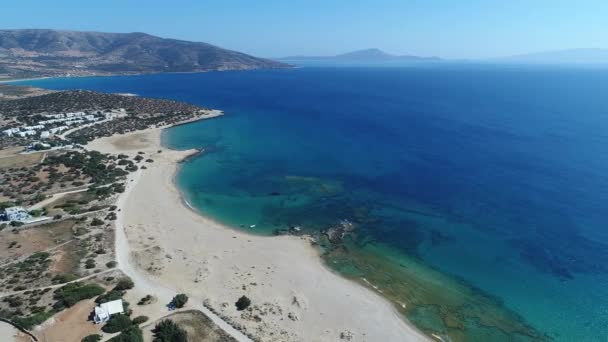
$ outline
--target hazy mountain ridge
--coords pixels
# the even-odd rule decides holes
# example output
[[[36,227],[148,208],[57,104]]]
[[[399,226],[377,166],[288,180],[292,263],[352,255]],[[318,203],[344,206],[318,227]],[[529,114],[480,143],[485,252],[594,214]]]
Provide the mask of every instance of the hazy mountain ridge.
[[[393,55],[372,47],[371,49],[364,49],[336,55],[332,56],[292,56],[281,58],[278,60],[291,61],[296,61],[300,60],[304,61],[309,60],[318,60],[336,62],[379,62],[402,61],[437,61],[442,60],[438,57],[433,56],[431,57],[426,57],[410,55]]]
[[[189,72],[219,70],[240,70],[270,68],[283,68],[289,65],[274,61],[255,57],[242,53],[225,49],[205,43],[162,38],[143,33],[111,33],[26,29],[24,30],[0,30],[0,71],[13,76],[43,76],[69,73],[78,75],[120,73],[175,72]]]
[[[555,50],[523,54],[500,58],[499,60],[507,62],[527,63],[548,64],[608,64],[608,49],[594,48],[578,48],[574,49]]]

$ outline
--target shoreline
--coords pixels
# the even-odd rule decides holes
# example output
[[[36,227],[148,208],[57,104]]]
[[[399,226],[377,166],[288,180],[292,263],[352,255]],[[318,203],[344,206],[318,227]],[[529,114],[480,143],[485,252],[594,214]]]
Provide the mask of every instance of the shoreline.
[[[5,83],[9,83],[25,81],[35,81],[49,79],[55,77],[34,77],[32,78],[16,79],[0,80],[0,84]]]
[[[288,64],[284,67],[266,68],[256,68],[230,69],[215,69],[192,71],[183,71],[165,72],[161,71],[155,72],[141,72],[110,74],[71,75],[67,75],[59,76],[61,75],[51,76],[31,77],[18,79],[0,80],[0,83],[7,83],[27,81],[33,81],[49,79],[70,78],[106,77],[136,76],[171,74],[194,74],[214,72],[246,71],[263,70],[282,70],[302,68],[304,66],[299,66]]]
[[[147,164],[148,170],[137,170],[138,179],[130,188],[120,206],[122,213],[120,223],[124,222],[126,262],[150,279],[165,288],[178,289],[200,299],[223,319],[264,340],[291,341],[309,340],[322,341],[335,341],[344,336],[354,341],[375,340],[431,340],[399,314],[393,303],[355,281],[340,276],[325,265],[318,252],[306,239],[294,236],[270,237],[251,234],[222,224],[205,216],[189,204],[175,181],[180,164],[185,159],[202,152],[195,150],[177,151],[169,149],[162,144],[161,133],[168,126],[97,139],[87,145],[87,149],[113,153],[136,153],[141,150],[154,154],[154,163]],[[241,294],[247,294],[258,307],[266,313],[262,323],[251,317],[244,317],[231,306]],[[180,226],[178,232],[172,225]],[[150,208],[143,209],[143,204]]]

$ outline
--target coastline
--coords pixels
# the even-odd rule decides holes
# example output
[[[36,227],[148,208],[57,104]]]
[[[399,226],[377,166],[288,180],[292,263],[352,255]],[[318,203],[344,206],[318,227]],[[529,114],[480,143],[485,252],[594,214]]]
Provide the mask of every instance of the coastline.
[[[9,83],[27,81],[34,81],[43,80],[51,78],[55,78],[53,77],[36,77],[32,78],[16,79],[14,79],[0,80],[0,84],[5,83]]]
[[[117,253],[119,264],[133,269],[164,288],[182,291],[203,302],[225,320],[247,333],[268,341],[335,341],[343,337],[352,341],[379,340],[393,341],[402,340],[422,341],[430,339],[415,328],[400,314],[392,304],[370,289],[336,274],[323,263],[317,250],[305,239],[293,236],[267,237],[252,235],[222,224],[202,215],[188,204],[175,183],[179,163],[199,150],[176,151],[167,149],[161,144],[161,127],[94,140],[85,147],[102,152],[135,154],[139,151],[150,153],[155,162],[146,165],[147,170],[139,170],[119,206],[122,212],[119,223],[124,229],[123,247],[117,242]],[[243,294],[251,298],[260,315],[242,314],[234,309],[233,303]],[[216,116],[196,118],[203,119],[219,116],[219,112]]]

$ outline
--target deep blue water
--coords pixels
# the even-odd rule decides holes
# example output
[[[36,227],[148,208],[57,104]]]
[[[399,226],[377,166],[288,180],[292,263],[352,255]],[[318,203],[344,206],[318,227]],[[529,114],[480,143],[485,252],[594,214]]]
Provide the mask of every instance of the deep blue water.
[[[257,224],[257,230],[266,232],[296,224],[315,231],[345,218],[357,222],[356,246],[374,248],[416,261],[448,275],[485,294],[546,335],[559,341],[595,341],[608,339],[608,117],[608,70],[594,69],[435,65],[428,67],[392,68],[306,68],[290,70],[40,80],[25,83],[53,89],[80,88],[183,100],[226,111],[225,118],[178,127],[166,132],[166,143],[177,148],[206,147],[210,152],[185,164],[177,180],[189,201],[203,212],[236,227]]]

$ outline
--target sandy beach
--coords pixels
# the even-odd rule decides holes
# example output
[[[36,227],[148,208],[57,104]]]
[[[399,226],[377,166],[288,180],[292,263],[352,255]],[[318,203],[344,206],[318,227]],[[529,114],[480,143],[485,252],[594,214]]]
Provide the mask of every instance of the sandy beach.
[[[130,176],[127,189],[119,200],[120,215],[117,221],[117,256],[120,268],[145,287],[143,292],[162,291],[161,297],[169,297],[172,292],[185,292],[191,297],[190,308],[211,307],[226,322],[264,341],[424,341],[429,339],[401,318],[390,303],[371,290],[331,272],[322,263],[317,251],[307,239],[293,236],[265,237],[251,235],[232,229],[200,215],[187,207],[173,181],[179,162],[196,151],[172,151],[161,146],[159,128],[98,139],[88,144],[86,148],[102,152],[136,154],[141,151],[154,161]],[[242,294],[251,298],[253,311],[236,311],[234,303]]]
[[[0,340],[6,342],[29,342],[33,340],[31,338],[9,324],[4,322],[0,322]]]

